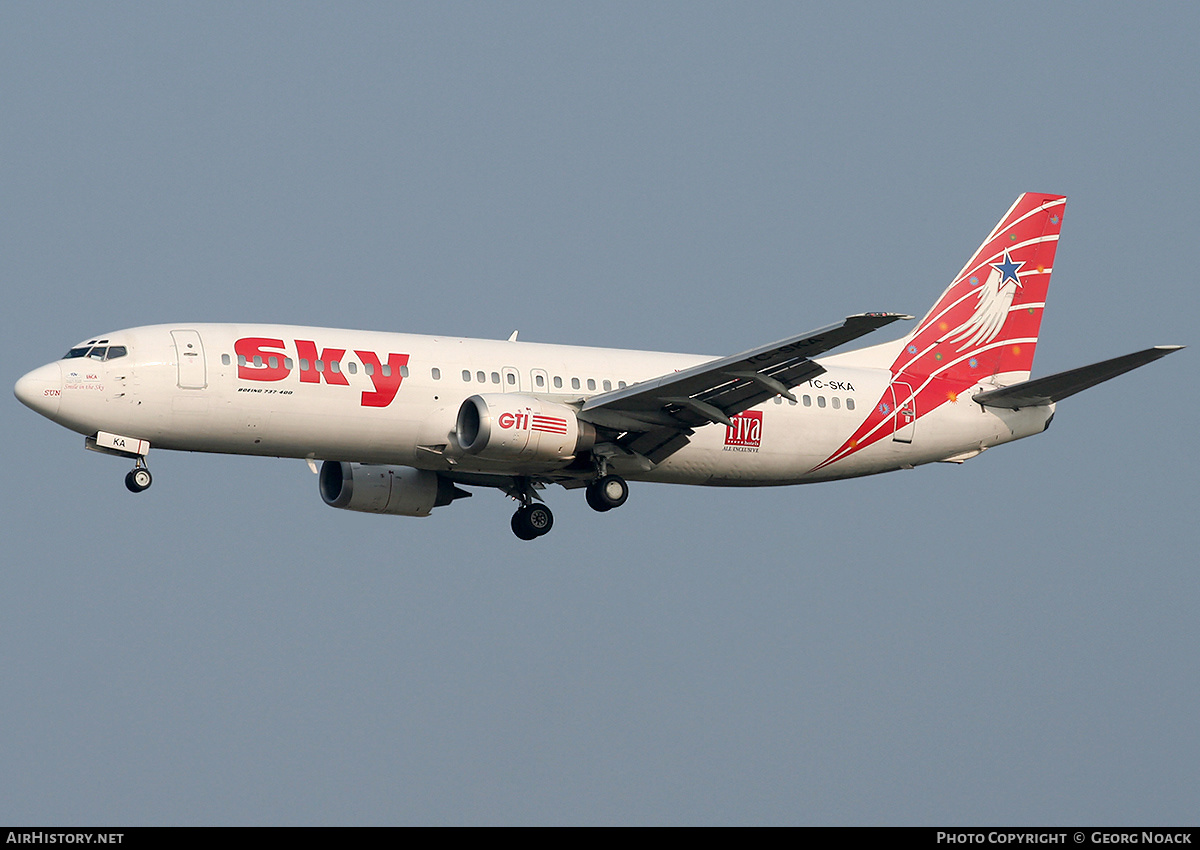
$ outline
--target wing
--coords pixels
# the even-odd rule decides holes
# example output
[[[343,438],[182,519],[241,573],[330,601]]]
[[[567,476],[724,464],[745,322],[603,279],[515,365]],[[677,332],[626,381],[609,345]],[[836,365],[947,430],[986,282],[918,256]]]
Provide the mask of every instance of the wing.
[[[612,441],[622,449],[657,463],[684,446],[695,428],[712,423],[731,424],[731,417],[778,395],[795,401],[789,389],[826,371],[811,359],[897,320],[913,317],[892,313],[869,313],[847,317],[843,322],[737,354],[592,397],[581,406],[580,418],[619,435]]]
[[[1184,346],[1159,346],[1053,375],[1020,383],[1007,387],[975,394],[971,399],[982,405],[991,407],[1016,409],[1053,403],[1165,356]]]

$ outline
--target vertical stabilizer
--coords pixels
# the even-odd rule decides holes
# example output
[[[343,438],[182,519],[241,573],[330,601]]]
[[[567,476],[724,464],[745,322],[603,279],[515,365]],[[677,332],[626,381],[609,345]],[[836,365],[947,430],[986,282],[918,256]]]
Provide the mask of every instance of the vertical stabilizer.
[[[1015,384],[1029,379],[1066,200],[1063,196],[1027,192],[1019,197],[910,335],[877,351],[890,361],[891,381],[880,400],[848,440],[814,469],[824,468],[883,438],[912,445],[921,426],[918,420],[946,404],[957,404],[970,398],[962,394],[979,384]]]
[[[1063,196],[1027,192],[1019,197],[908,338],[892,366],[892,374],[931,375],[968,384],[1002,374],[1005,384],[1029,378],[1066,201]]]

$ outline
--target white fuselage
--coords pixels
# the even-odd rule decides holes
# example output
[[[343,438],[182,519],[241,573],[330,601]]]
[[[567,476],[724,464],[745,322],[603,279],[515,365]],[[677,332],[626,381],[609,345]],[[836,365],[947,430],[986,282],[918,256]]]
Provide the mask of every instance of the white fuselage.
[[[533,476],[553,469],[544,462],[513,465],[466,456],[450,457],[441,450],[453,443],[457,413],[465,398],[479,394],[522,393],[573,406],[589,397],[709,361],[705,356],[293,326],[217,324],[142,326],[101,337],[128,353],[105,361],[82,357],[55,361],[23,378],[17,395],[44,415],[87,436],[105,431],[146,440],[155,448],[400,465],[430,470]],[[620,469],[629,479],[708,485],[747,486],[799,483],[870,474],[941,460],[960,459],[997,444],[1042,431],[1053,411],[1053,405],[1016,411],[997,410],[970,403],[970,394],[888,425],[893,433],[822,467],[878,404],[894,403],[900,391],[886,366],[870,366],[866,351],[819,358],[826,373],[795,388],[796,403],[778,397],[737,418],[733,428],[719,423],[698,428],[689,444],[650,470]]]

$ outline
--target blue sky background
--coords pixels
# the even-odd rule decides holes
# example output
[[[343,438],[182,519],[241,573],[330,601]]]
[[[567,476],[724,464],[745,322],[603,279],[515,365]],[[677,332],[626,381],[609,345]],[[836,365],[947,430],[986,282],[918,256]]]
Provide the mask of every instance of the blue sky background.
[[[126,462],[83,451],[82,439],[9,400],[0,410],[8,450],[0,599],[0,822],[31,824],[1195,824],[1200,780],[1200,665],[1195,348],[1064,402],[1050,432],[965,463],[810,487],[740,492],[637,484],[622,510],[594,515],[578,492],[550,491],[556,530],[531,546],[510,535],[508,500],[486,490],[420,521],[329,510],[303,462],[154,452],[155,487],[136,498],[122,487]],[[162,322],[263,321],[502,338],[726,354],[873,309],[922,314],[1020,191],[1070,196],[1034,374],[1046,374],[1156,344],[1195,342],[1200,7],[1193,4],[619,4],[0,4],[0,314],[7,385],[81,339],[116,328]]]

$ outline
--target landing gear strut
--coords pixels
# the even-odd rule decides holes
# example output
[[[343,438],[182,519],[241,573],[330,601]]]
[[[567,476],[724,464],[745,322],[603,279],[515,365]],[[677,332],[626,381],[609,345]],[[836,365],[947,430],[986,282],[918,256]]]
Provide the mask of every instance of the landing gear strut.
[[[623,505],[628,497],[629,491],[628,486],[624,479],[617,475],[605,474],[598,478],[587,486],[585,493],[586,500],[590,507],[599,512],[604,512]]]

